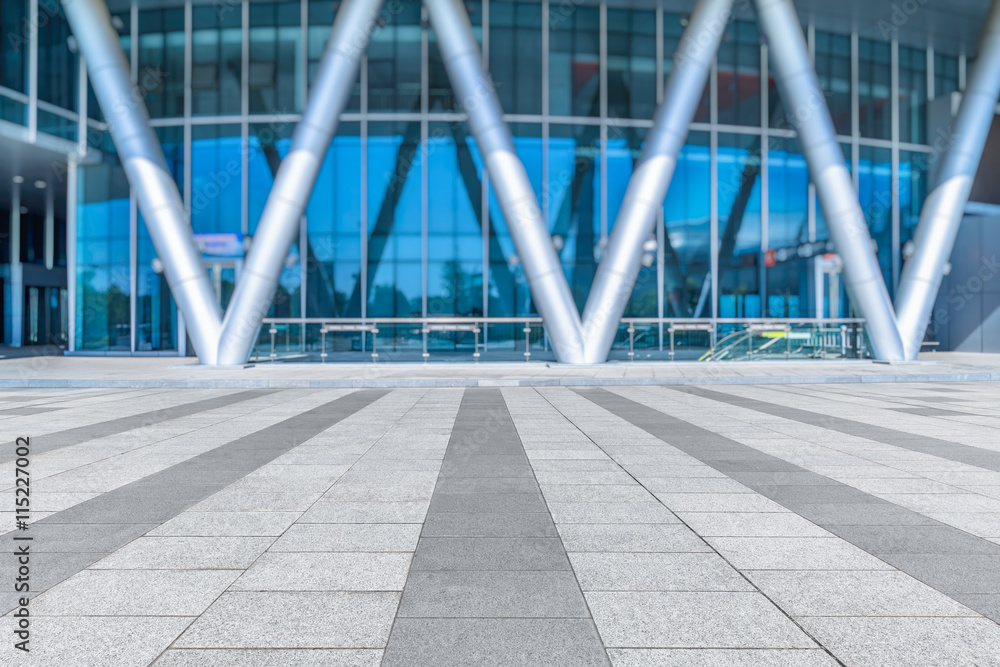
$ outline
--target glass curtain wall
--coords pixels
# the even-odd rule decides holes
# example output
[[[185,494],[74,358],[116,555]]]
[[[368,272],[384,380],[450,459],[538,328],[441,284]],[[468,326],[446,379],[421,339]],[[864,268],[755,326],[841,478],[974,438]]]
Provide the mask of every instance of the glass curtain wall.
[[[401,0],[385,9],[285,266],[271,316],[301,317],[527,316],[536,314],[517,253],[475,141],[457,103],[424,11],[417,0]],[[640,276],[627,309],[627,317],[810,317],[819,311],[823,277],[811,255],[777,262],[770,251],[828,239],[799,145],[787,123],[773,77],[762,77],[764,50],[754,22],[731,22],[717,57],[714,85],[707,86],[674,174],[656,232],[644,243]],[[660,10],[493,0],[465,3],[511,130],[578,307],[583,307],[673,60],[686,18]],[[116,17],[126,55],[137,55],[136,77],[198,235],[253,236],[323,53],[338,4],[319,0],[248,1],[219,8],[202,4],[146,9]],[[927,188],[927,99],[958,89],[959,57],[858,37],[855,61],[851,35],[814,31],[812,45],[818,75],[889,281],[901,265],[899,243],[910,239]],[[78,284],[77,348],[154,351],[180,348],[177,316],[140,216],[131,213],[128,194],[109,159],[104,164],[79,167],[77,267]],[[24,87],[24,58],[4,45],[2,66],[4,114]],[[138,275],[115,281],[93,253],[112,242],[116,261],[134,257]],[[74,110],[77,79],[46,81],[45,101]],[[48,39],[51,69],[75,67],[55,24]],[[223,267],[221,303],[227,302],[242,256]],[[493,345],[521,338],[519,325],[488,330]],[[3,2],[3,25],[17,20],[25,2]],[[395,345],[417,345],[421,334],[398,332]],[[900,92],[897,106],[891,98],[894,66]],[[88,115],[101,118],[92,95]]]

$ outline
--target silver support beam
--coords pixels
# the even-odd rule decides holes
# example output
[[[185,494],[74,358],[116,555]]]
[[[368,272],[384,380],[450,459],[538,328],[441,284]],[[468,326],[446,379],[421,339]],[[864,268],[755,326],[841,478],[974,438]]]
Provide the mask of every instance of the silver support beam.
[[[224,319],[218,346],[218,364],[241,364],[247,361],[261,323],[271,305],[284,263],[292,243],[298,237],[300,220],[304,213],[317,177],[338,124],[340,114],[349,101],[361,60],[366,51],[383,0],[346,0],[340,6],[302,118],[295,130],[289,152],[282,161]]]
[[[914,240],[914,252],[903,268],[897,296],[897,311],[907,359],[916,359],[942,282],[943,268],[951,255],[994,116],[1000,88],[1000,0],[994,0],[981,34],[978,54],[971,70],[958,112],[953,122],[949,138],[949,146],[942,157],[932,188],[924,203]]]
[[[558,360],[567,363],[583,363],[587,361],[584,351],[580,317],[536,198],[523,165],[515,151],[510,132],[503,120],[500,103],[489,77],[484,68],[465,8],[460,0],[425,0],[431,23],[437,35],[437,44],[453,87],[462,107],[467,113],[471,133],[476,138],[508,227],[517,249],[539,314],[544,318],[547,334]]]
[[[130,66],[121,48],[118,35],[112,26],[105,0],[63,0],[66,17],[87,64],[94,90],[106,119],[127,178],[135,193],[156,251],[164,264],[167,281],[179,308],[184,313],[190,336],[202,363],[215,364],[221,321],[220,309],[202,263],[202,257],[193,240],[191,227],[175,183],[167,168],[161,145],[149,122],[149,117],[140,92],[132,87]]]
[[[820,85],[810,62],[807,47],[792,0],[755,0],[759,28],[767,40],[776,79],[788,118],[796,131],[833,241],[844,262],[844,281],[854,305],[866,322],[877,359],[895,361],[904,359],[903,347],[889,295],[874,252],[872,242],[851,176],[847,168]]]
[[[712,64],[730,17],[733,0],[698,0],[674,57],[674,66],[668,78],[662,103],[654,116],[654,125],[646,136],[644,148],[630,180],[606,249],[595,276],[583,314],[583,325],[586,363],[601,363],[606,361],[639,272],[644,243],[654,232],[657,216],[665,197],[690,125],[694,119]]]

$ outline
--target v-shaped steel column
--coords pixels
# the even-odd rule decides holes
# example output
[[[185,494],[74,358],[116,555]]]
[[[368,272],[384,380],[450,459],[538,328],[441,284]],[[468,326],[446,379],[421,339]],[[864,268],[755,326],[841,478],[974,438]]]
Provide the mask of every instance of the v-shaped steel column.
[[[583,316],[583,326],[587,363],[600,363],[606,360],[639,272],[643,244],[654,232],[658,212],[662,207],[682,148],[701,99],[712,63],[731,16],[732,0],[700,0],[696,5],[674,56],[674,66],[668,78],[663,100],[654,117],[654,124],[646,137],[642,153],[629,182],[605,252],[600,263],[587,299]]]
[[[869,335],[878,359],[891,361],[904,359],[904,351],[891,301],[874,250],[868,227],[835,133],[831,117],[816,75],[810,63],[806,44],[792,0],[756,0],[759,30],[766,37],[778,86],[788,119],[796,131],[833,241],[843,260],[845,284],[856,308],[867,321]]]
[[[174,298],[184,316],[189,335],[202,363],[215,364],[221,322],[220,308],[192,235],[190,223],[178,189],[168,170],[160,142],[151,126],[142,95],[132,84],[129,64],[121,48],[117,32],[113,29],[108,8],[103,0],[62,0],[65,13],[82,55],[85,59],[96,96],[106,119],[127,179],[136,194],[137,202],[158,255],[164,262],[165,275]]]
[[[900,330],[908,359],[916,359],[942,282],[944,265],[951,255],[994,116],[1000,89],[1000,0],[994,0],[980,38],[979,49],[960,106],[949,135],[949,146],[943,156],[931,190],[923,205],[914,241],[914,253],[905,264],[900,280],[896,302]]]
[[[571,363],[584,363],[585,359],[580,317],[524,166],[516,154],[509,130],[502,118],[502,110],[491,80],[485,71],[466,11],[460,0],[425,0],[442,58],[461,107],[467,112],[470,129],[477,141],[530,286],[532,297],[544,322],[558,360]]]
[[[299,223],[304,213],[342,112],[349,100],[362,58],[367,49],[383,0],[345,0],[339,9],[302,118],[296,127],[289,152],[282,161],[256,231],[253,242],[224,318],[219,343],[218,359],[220,364],[240,364],[247,360],[261,324],[271,306],[283,265],[292,244],[299,234]]]

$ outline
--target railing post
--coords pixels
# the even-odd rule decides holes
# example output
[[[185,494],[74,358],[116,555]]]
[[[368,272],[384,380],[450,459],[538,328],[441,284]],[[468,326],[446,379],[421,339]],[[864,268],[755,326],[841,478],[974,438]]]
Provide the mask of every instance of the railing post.
[[[670,341],[670,360],[673,361],[675,354],[675,333],[672,324],[669,329]]]
[[[276,339],[277,329],[273,324],[269,329],[270,336],[271,340],[271,345],[270,356],[271,362],[274,362],[276,355]]]
[[[325,340],[327,332],[325,326],[321,326],[321,362],[325,364],[327,356]]]
[[[422,356],[426,365],[429,357],[428,346],[428,335],[430,331],[425,321],[422,327],[421,331],[423,340],[423,351]]]
[[[630,322],[629,327],[627,331],[629,334],[629,356],[630,362],[634,362],[634,332],[635,334],[634,322]]]
[[[529,337],[531,330],[530,323],[526,321],[523,331],[525,335],[525,350],[524,354],[526,362],[530,361],[530,342]]]
[[[474,351],[474,356],[475,362],[478,366],[480,356],[479,349],[479,338],[480,328],[476,326],[473,330],[475,338]]]
[[[377,351],[377,334],[379,331],[376,324],[373,321],[372,336],[373,334],[372,347],[372,357],[373,363],[377,363],[378,354]]]

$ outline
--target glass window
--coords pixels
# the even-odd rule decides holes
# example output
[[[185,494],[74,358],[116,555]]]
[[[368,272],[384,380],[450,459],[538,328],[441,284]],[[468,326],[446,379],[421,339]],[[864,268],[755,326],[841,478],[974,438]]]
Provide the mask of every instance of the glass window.
[[[892,154],[890,149],[867,146],[860,146],[858,173],[858,190],[859,198],[871,235],[877,246],[877,255],[884,279],[892,293]]]
[[[798,246],[809,242],[808,195],[809,175],[807,165],[797,139],[772,137],[769,140],[767,165],[768,175],[768,249],[777,251],[768,257],[766,270],[767,290],[767,316],[782,318],[810,317],[814,315],[812,308],[814,284],[812,259],[799,257]]]
[[[674,317],[711,317],[710,224],[710,153],[708,132],[690,132],[678,158],[678,162],[663,206],[665,227],[664,250],[664,315]]]
[[[600,31],[599,8],[554,3],[550,7],[549,102],[551,115],[596,117],[600,115]]]
[[[898,50],[899,60],[899,137],[901,141],[912,143],[926,143],[927,83],[927,54],[925,50],[899,46]]]
[[[5,37],[0,45],[0,85],[19,92],[27,93],[26,85],[27,67],[27,36],[24,29],[27,24],[27,0],[5,0],[0,6],[0,29]]]
[[[859,80],[858,84],[860,133],[863,137],[883,139],[891,139],[891,105],[890,101],[891,81],[891,52],[889,43],[864,39],[859,39]]]
[[[755,23],[735,21],[728,24],[717,56],[718,70],[718,119],[720,123],[728,124],[760,126],[760,46]]]
[[[489,315],[493,317],[507,317],[535,314],[523,267],[492,185],[489,191]],[[511,129],[516,153],[524,165],[537,201],[541,203],[543,190],[541,125],[513,122]],[[519,328],[493,327],[490,334],[492,342],[499,336],[506,340],[518,339],[521,335]],[[481,157],[476,150],[471,150],[472,155],[480,172],[484,170]],[[556,192],[550,191],[550,196],[559,196]],[[558,248],[561,240],[555,240]]]
[[[301,80],[300,73],[302,33],[300,23],[301,7],[299,2],[250,4],[249,54],[250,58],[248,74],[249,106],[251,113],[274,113],[283,114],[301,110]]]
[[[934,154],[904,150],[899,151],[899,191],[900,213],[900,233],[901,243],[905,243],[913,238],[919,221],[920,213],[927,193],[929,168],[934,166],[928,159]]]
[[[310,317],[361,317],[361,210],[362,192],[361,149],[360,126],[356,123],[341,123],[325,158],[307,208],[307,226],[308,242],[306,315]]]
[[[428,189],[428,233],[427,316],[474,316],[483,314],[483,248],[480,216],[482,200],[480,172],[471,153],[477,149],[465,123],[432,123],[429,128],[427,153],[429,182],[434,185]]]
[[[592,282],[601,249],[601,172],[599,127],[587,125],[551,125],[548,156],[549,162],[547,190],[549,207],[548,211],[550,230],[578,308],[582,310]]]
[[[136,349],[140,351],[149,350],[176,350],[176,307],[164,273],[156,271],[153,264],[157,255],[144,220],[140,212],[137,233],[136,318]],[[156,129],[167,163],[168,169],[179,189],[183,191],[184,173],[184,154],[183,127],[164,127]]]
[[[184,9],[167,9],[163,10],[145,10],[139,12],[139,60],[138,85],[145,97],[146,105],[152,117],[174,117],[184,115]]]
[[[837,35],[816,31],[815,36],[815,69],[836,129],[837,134],[850,136],[852,132],[851,93],[851,40],[849,35]]]
[[[367,142],[367,187],[368,233],[367,273],[368,281],[367,316],[392,317],[421,316],[423,309],[421,221],[421,175],[420,122],[371,122]]]
[[[47,13],[47,21],[39,20],[38,31],[38,96],[40,100],[51,103],[68,110],[77,110],[79,105],[77,91],[79,83],[77,54],[69,49],[68,40],[71,33],[61,5],[57,4],[47,9],[40,8],[39,13]]]
[[[278,121],[273,123],[249,125],[247,158],[249,197],[248,202],[249,234],[255,234],[281,161],[287,154],[290,147],[294,124],[284,121]],[[298,316],[301,309],[300,294],[301,274],[299,239],[296,235],[282,271],[270,317],[289,317]]]
[[[541,3],[491,2],[489,6],[490,46],[493,55],[488,66],[504,111],[513,114],[540,114],[542,110],[542,64]]]
[[[719,133],[717,154],[719,253],[718,261],[719,283],[719,316],[724,318],[741,317],[758,317],[762,316],[759,280],[759,272],[761,253],[760,182],[760,136]]]
[[[191,190],[190,206],[192,227],[196,233],[241,232],[241,136],[240,125],[196,125],[192,127]]]
[[[215,6],[193,7],[192,60],[191,82],[192,104],[192,114],[199,115],[239,114],[241,110],[242,36],[241,14],[237,12],[220,12]]]
[[[401,0],[392,7],[397,13],[373,31],[367,55],[368,71],[368,108],[373,111],[391,111],[418,112],[420,108],[422,51],[421,46],[421,3],[414,0]]]
[[[105,155],[103,163],[79,167],[78,184],[77,233],[76,246],[76,292],[75,337],[77,350],[131,350],[130,309],[129,222],[130,218],[129,190],[123,169],[113,153]]]
[[[934,93],[935,98],[937,98],[959,90],[959,73],[958,58],[935,52],[934,57],[934,80],[935,82]]]
[[[119,35],[119,41],[123,52],[128,60],[131,60],[131,12],[120,12],[118,13],[113,13],[111,17],[113,26]],[[88,78],[88,104],[87,109],[89,118],[100,121],[104,120],[103,114],[96,97],[92,83]]]
[[[630,128],[610,127],[607,148],[607,190],[608,208],[607,215],[609,234],[616,221],[634,166],[640,155],[646,134],[646,128]],[[655,231],[644,243],[640,270],[624,315],[628,317],[658,317],[658,294],[656,261],[657,253]]]
[[[432,26],[428,30],[428,64],[429,110],[434,111],[445,111],[460,108],[458,102],[455,98],[454,92],[438,47],[435,31]],[[467,0],[463,4],[468,13],[474,35],[481,47],[482,3],[472,0]]]
[[[668,77],[676,63],[683,56],[677,52],[684,29],[687,24],[687,17],[677,14],[663,13],[664,50],[664,66],[663,70],[664,76]],[[707,82],[700,103],[694,118],[695,122],[710,122],[710,105],[709,82]]]
[[[308,82],[311,87],[313,82],[332,30],[332,26],[340,3],[336,1],[324,0],[309,0],[308,9],[308,41],[307,66]],[[359,72],[354,85],[353,93],[345,110],[351,112],[360,112],[361,89]],[[382,21],[387,20],[389,9],[383,6],[382,13]]]
[[[656,21],[654,12],[610,9],[607,13],[608,34],[607,39],[608,59],[607,63],[608,115],[614,117],[645,119],[652,118],[656,105]]]

